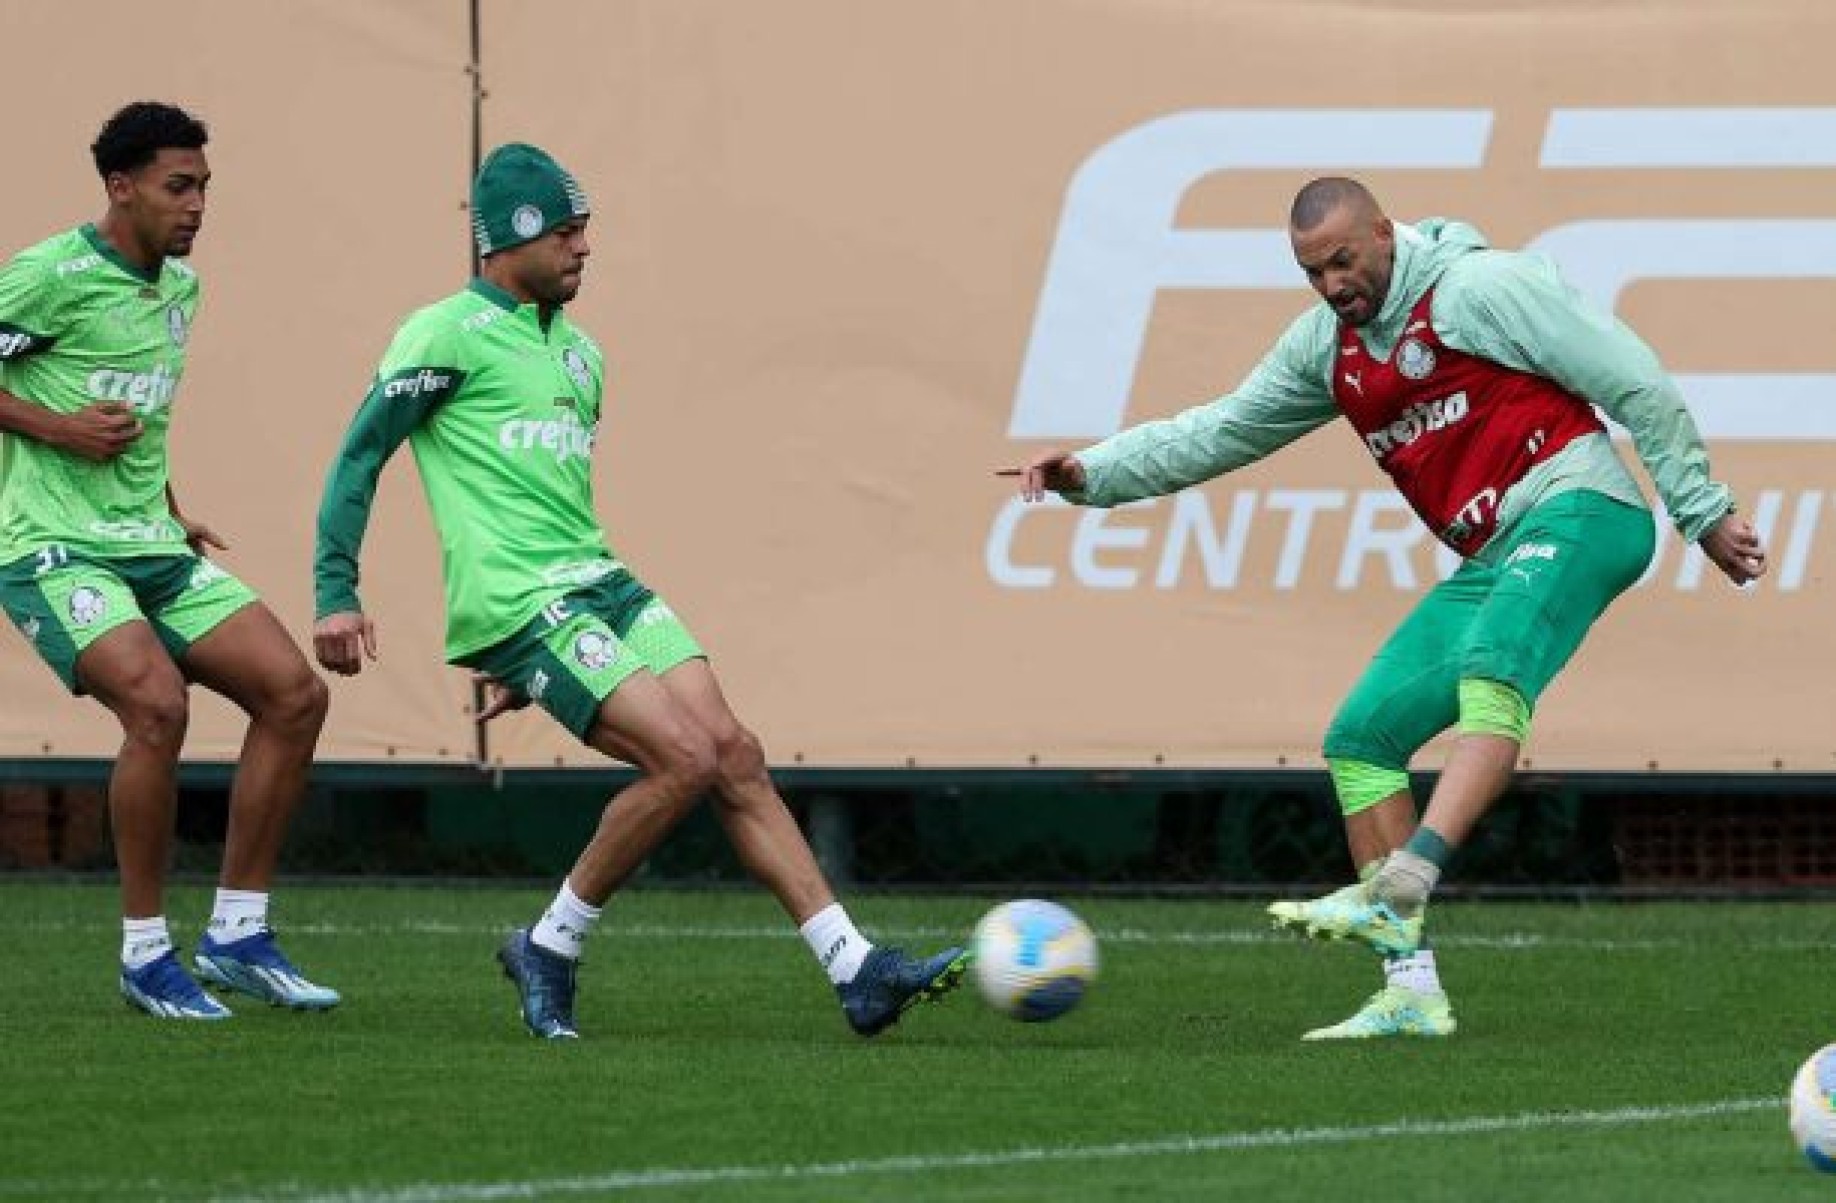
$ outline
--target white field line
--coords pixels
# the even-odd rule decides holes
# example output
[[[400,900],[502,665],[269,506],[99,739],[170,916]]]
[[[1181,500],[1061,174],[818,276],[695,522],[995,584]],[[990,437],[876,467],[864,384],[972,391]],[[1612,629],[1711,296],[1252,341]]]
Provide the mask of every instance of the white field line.
[[[949,1154],[913,1155],[819,1163],[651,1169],[562,1178],[470,1183],[423,1183],[394,1188],[317,1191],[299,1184],[251,1194],[215,1197],[214,1203],[475,1203],[747,1183],[787,1183],[1097,1161],[1138,1160],[1259,1149],[1341,1145],[1382,1140],[1624,1127],[1704,1119],[1784,1108],[1783,1098],[1748,1098],[1700,1104],[1573,1112],[1543,1111],[1448,1120],[1399,1121],[1379,1125],[1270,1129],[1103,1144],[1020,1148]]]
[[[1435,946],[1517,951],[1552,949],[1606,952],[1659,952],[1700,949],[1729,943],[1729,937],[1710,941],[1681,938],[1619,938],[1552,935],[1534,932],[1506,932],[1483,935],[1452,933],[1434,935]],[[284,934],[361,938],[385,936],[500,937],[514,925],[511,921],[460,923],[435,919],[407,919],[382,922],[280,922],[278,929]],[[789,924],[663,924],[610,922],[600,923],[596,938],[718,941],[795,940],[797,933]],[[1304,943],[1297,934],[1252,928],[1157,930],[1136,928],[1098,928],[1101,942],[1150,946],[1245,946]],[[0,920],[0,934],[30,935],[115,932],[115,921],[54,919]],[[966,930],[934,925],[869,927],[868,936],[890,942],[965,940]],[[1744,950],[1788,952],[1829,951],[1829,939],[1752,939],[1737,933],[1731,940]]]
[[[381,1189],[324,1189],[294,1182],[256,1193],[211,1196],[212,1203],[475,1203],[755,1182],[782,1183],[1096,1161],[1120,1161],[1275,1148],[1346,1145],[1380,1140],[1614,1128],[1708,1119],[1784,1108],[1783,1098],[1749,1098],[1688,1105],[1654,1106],[1573,1112],[1535,1112],[1445,1120],[1400,1121],[1378,1125],[1267,1129],[1207,1135],[1183,1135],[1108,1144],[1037,1147],[798,1164],[662,1168],[561,1178],[477,1183],[425,1183]],[[133,1197],[150,1199],[195,1198],[180,1185],[159,1180],[33,1182],[0,1180],[0,1197],[26,1195]]]

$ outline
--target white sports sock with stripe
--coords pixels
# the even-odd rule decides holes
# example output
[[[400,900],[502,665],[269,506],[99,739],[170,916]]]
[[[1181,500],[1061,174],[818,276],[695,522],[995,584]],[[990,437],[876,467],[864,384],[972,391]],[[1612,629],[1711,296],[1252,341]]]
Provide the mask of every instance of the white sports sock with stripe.
[[[841,904],[833,902],[801,925],[800,933],[834,985],[842,985],[853,979],[873,945],[862,936]]]
[[[222,946],[267,930],[269,893],[261,891],[248,891],[219,888],[216,892],[213,910],[206,932],[215,944]]]
[[[1421,993],[1440,994],[1444,992],[1439,980],[1434,951],[1430,949],[1422,949],[1410,955],[1386,959],[1383,964],[1387,984],[1406,988]]]
[[[150,963],[171,950],[173,946],[170,937],[166,918],[162,915],[143,918],[123,918],[122,964],[129,969],[138,969]]]
[[[572,960],[579,960],[587,937],[598,920],[603,908],[592,907],[576,896],[565,881],[531,933],[530,938],[534,944]]]

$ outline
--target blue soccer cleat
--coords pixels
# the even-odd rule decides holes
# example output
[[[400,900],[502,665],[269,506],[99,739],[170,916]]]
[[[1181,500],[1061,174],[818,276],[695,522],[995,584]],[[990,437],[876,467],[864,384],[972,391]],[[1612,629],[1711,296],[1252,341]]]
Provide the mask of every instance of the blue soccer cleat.
[[[573,1013],[578,963],[533,943],[528,929],[519,928],[509,934],[496,956],[505,974],[517,987],[525,1026],[535,1037],[551,1040],[578,1039]]]
[[[836,987],[847,1021],[856,1033],[870,1038],[896,1023],[905,1011],[921,1001],[938,1001],[962,982],[973,957],[965,948],[950,948],[925,961],[912,960],[897,948],[875,948],[867,955],[853,979]]]
[[[122,967],[119,983],[121,994],[128,1005],[156,1018],[213,1021],[230,1018],[233,1013],[208,995],[181,967],[173,950],[169,949],[158,958],[137,968]]]
[[[241,939],[221,944],[206,934],[194,955],[194,964],[199,975],[205,982],[223,989],[237,991],[275,1006],[308,1011],[328,1010],[338,1005],[342,997],[335,991],[315,984],[306,979],[278,948],[271,931],[264,930]]]

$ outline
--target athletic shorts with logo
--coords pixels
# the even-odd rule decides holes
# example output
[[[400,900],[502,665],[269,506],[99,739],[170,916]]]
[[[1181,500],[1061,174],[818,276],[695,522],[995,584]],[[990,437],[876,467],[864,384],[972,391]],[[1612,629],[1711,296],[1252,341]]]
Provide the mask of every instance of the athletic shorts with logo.
[[[131,621],[146,621],[176,662],[191,646],[236,612],[259,599],[253,590],[209,559],[190,554],[119,557],[88,557],[55,544],[0,567],[0,605],[37,652],[73,694],[85,693],[75,669],[80,655],[101,636]]]
[[[658,676],[691,659],[706,655],[682,622],[664,602],[629,573],[621,570],[594,583],[560,592],[532,620],[513,635],[481,651],[459,658],[458,663],[478,670],[531,698],[583,742],[591,732],[601,704],[633,673],[644,669]]]
[[[1609,605],[1639,580],[1655,552],[1655,526],[1651,512],[1590,490],[1574,490],[1553,497],[1532,508],[1499,540],[1430,591],[1382,647],[1342,705],[1327,734],[1324,747],[1327,757],[1359,760],[1389,768],[1405,769],[1416,750],[1459,718],[1458,683],[1463,679],[1482,679],[1509,685],[1533,706]]]

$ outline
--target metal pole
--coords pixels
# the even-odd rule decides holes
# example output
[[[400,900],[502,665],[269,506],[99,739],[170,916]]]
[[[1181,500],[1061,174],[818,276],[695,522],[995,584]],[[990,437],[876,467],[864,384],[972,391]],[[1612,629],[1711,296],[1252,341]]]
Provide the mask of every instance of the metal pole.
[[[470,169],[467,178],[465,194],[469,201],[471,180],[475,178],[482,160],[482,107],[485,96],[482,74],[481,0],[468,0],[470,31],[470,57],[466,70],[471,79]],[[490,765],[490,743],[487,723],[475,722],[475,755],[478,766],[483,770]],[[475,679],[472,684],[473,718],[477,717],[486,701],[486,691],[483,683]],[[476,239],[470,236],[468,223],[468,236],[470,275],[476,277],[482,268]]]
[[[482,161],[482,108],[486,94],[483,83],[482,69],[481,0],[468,0],[470,24],[470,60],[466,69],[471,78],[471,129],[470,168],[467,178],[467,197],[471,179],[475,178]],[[473,277],[479,275],[481,263],[475,239],[468,236],[470,251],[470,272]]]

